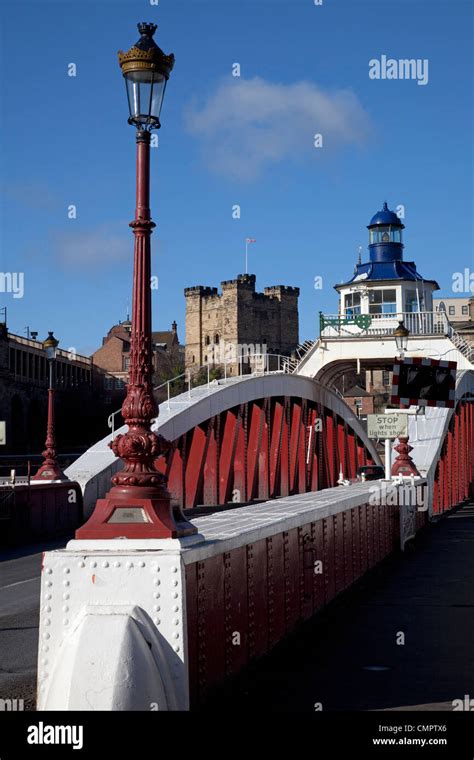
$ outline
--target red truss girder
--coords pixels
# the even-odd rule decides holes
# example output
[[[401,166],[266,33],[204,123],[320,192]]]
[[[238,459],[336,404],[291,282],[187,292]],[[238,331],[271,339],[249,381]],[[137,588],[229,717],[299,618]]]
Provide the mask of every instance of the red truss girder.
[[[347,478],[355,478],[357,466],[372,462],[370,454],[347,423],[332,411],[319,404],[305,399],[288,397],[272,397],[242,404],[207,420],[181,436],[163,456],[156,460],[156,468],[167,475],[173,504],[182,508],[223,505],[230,502],[245,503],[336,486],[340,471]]]
[[[461,399],[457,406],[453,415],[442,447],[435,474],[433,505],[433,512],[442,513],[451,509],[463,501],[474,496],[474,414],[472,401]]]

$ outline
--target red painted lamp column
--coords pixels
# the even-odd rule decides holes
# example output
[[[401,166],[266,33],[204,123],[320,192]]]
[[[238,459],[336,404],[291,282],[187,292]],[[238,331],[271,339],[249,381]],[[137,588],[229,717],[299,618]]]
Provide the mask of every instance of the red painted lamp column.
[[[54,338],[53,332],[48,332],[48,338],[43,342],[43,346],[49,366],[48,410],[47,428],[47,432],[45,444],[45,449],[42,453],[44,458],[44,462],[36,473],[31,479],[33,481],[46,481],[59,480],[63,481],[68,480],[60,468],[57,460],[55,430],[55,419],[54,415],[55,407],[55,390],[53,386],[53,366],[56,356],[56,351],[59,341]]]
[[[129,376],[126,398],[122,407],[122,414],[128,426],[128,432],[116,437],[110,445],[115,454],[124,461],[124,467],[112,478],[113,486],[104,499],[99,500],[89,521],[75,533],[78,539],[123,537],[132,538],[172,538],[196,533],[197,529],[178,511],[173,513],[165,476],[155,469],[154,460],[169,446],[165,440],[151,431],[151,421],[159,415],[152,388],[150,253],[150,236],[155,225],[151,219],[149,206],[150,168],[150,130],[160,126],[159,117],[166,83],[174,62],[174,56],[166,56],[154,42],[153,37],[156,28],[155,24],[138,24],[141,39],[126,53],[119,52],[119,60],[126,83],[130,112],[129,122],[137,127],[136,194],[136,218],[130,223],[135,237],[134,254],[133,296]]]

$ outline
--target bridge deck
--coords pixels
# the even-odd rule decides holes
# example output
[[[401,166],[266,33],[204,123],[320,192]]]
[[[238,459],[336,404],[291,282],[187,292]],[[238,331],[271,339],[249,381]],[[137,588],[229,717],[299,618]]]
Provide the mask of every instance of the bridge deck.
[[[243,676],[228,684],[201,708],[216,711],[315,711],[315,703],[322,703],[323,710],[453,710],[452,701],[470,694],[473,699],[474,655],[472,644],[474,637],[474,507],[472,503],[430,527],[416,540],[416,551],[392,557],[376,568],[354,588],[343,595],[312,621],[307,623]],[[396,639],[398,632],[405,633],[405,645],[397,645]]]

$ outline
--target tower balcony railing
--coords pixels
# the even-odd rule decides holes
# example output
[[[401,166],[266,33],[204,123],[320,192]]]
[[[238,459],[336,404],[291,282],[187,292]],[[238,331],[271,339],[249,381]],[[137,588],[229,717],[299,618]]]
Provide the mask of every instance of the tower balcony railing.
[[[452,329],[444,311],[438,312],[402,312],[382,314],[331,314],[327,315],[320,312],[320,336],[325,339],[336,338],[373,338],[393,335],[393,331],[402,320],[412,335],[420,335],[429,336],[450,335],[450,327]]]

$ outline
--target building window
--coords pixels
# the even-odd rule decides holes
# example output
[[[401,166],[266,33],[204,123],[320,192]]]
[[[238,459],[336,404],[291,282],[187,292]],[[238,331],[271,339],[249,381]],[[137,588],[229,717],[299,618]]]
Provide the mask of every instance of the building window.
[[[361,297],[359,293],[350,293],[345,296],[344,304],[345,316],[351,318],[353,315],[361,313]]]
[[[124,355],[122,358],[122,369],[123,371],[127,371],[129,370],[130,360],[130,355]]]
[[[390,371],[386,370],[383,370],[382,375],[382,385],[386,387],[391,385],[391,375]]]
[[[219,344],[220,338],[219,334],[216,334],[214,339],[214,343],[217,345]]]
[[[444,302],[440,302],[439,307],[438,305],[438,310],[444,312],[446,312],[446,307]]]
[[[467,316],[469,312],[468,309],[468,305],[462,305],[461,310],[462,310],[462,314],[463,316]]]
[[[450,305],[448,308],[449,310],[449,314],[450,316],[454,316],[455,314],[455,306]]]
[[[354,406],[357,414],[359,417],[362,410],[362,398],[355,398],[354,401]]]
[[[108,390],[109,390],[113,389],[114,383],[114,379],[113,377],[105,376],[104,379],[104,388]]]
[[[206,336],[205,341],[205,346],[210,345],[210,336]]]
[[[115,381],[114,386],[115,384],[115,389],[119,390],[123,388],[124,386],[124,382],[123,380],[119,378],[115,378]]]
[[[393,314],[397,312],[396,303],[396,289],[385,289],[383,290],[374,290],[369,293],[369,314]]]
[[[405,311],[412,313],[419,311],[418,304],[419,303],[418,298],[418,294],[416,290],[408,290],[406,293],[406,300]]]

